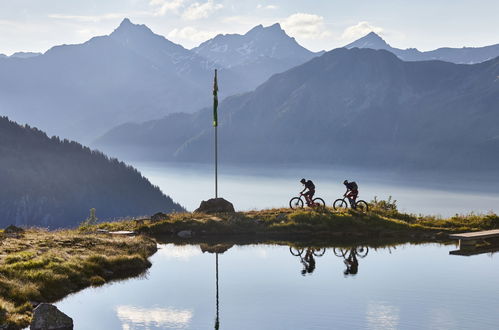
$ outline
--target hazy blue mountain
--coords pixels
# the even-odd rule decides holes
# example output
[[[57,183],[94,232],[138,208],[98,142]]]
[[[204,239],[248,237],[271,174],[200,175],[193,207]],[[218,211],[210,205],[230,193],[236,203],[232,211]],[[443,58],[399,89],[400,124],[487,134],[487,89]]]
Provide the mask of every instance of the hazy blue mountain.
[[[126,18],[111,35],[96,37],[82,44],[55,46],[42,55],[22,54],[0,59],[0,113],[20,122],[39,127],[50,133],[87,143],[117,125],[128,122],[140,122],[163,117],[168,114],[178,112],[192,112],[211,103],[213,72],[214,67],[220,68],[219,83],[225,87],[220,92],[220,99],[233,94],[252,90],[273,74],[290,68],[311,58],[314,54],[300,46],[283,32],[278,25],[269,28],[257,27],[244,36],[248,51],[252,44],[258,52],[231,68],[215,65],[212,58],[208,59],[194,51],[188,50],[154,33],[144,25],[136,25]]]
[[[374,168],[424,168],[489,169],[496,170],[499,159],[499,136],[496,129],[499,118],[499,58],[476,65],[461,65],[439,61],[403,62],[394,55],[383,50],[341,48],[327,53],[304,64],[272,77],[253,92],[227,98],[220,105],[220,158],[225,162],[321,163]],[[213,129],[211,125],[212,109],[206,108],[194,114],[170,115],[161,120],[117,127],[97,141],[98,148],[127,157],[137,156],[145,159],[212,162]]]
[[[381,49],[389,51],[393,53],[403,60],[408,61],[438,60],[460,64],[471,64],[480,63],[495,58],[499,56],[499,44],[482,47],[444,48],[440,48],[430,51],[422,52],[414,48],[406,49],[405,50],[392,47],[387,43],[378,35],[372,31],[369,34],[345,46],[345,48],[368,48],[377,50]]]
[[[0,53],[0,60],[2,58],[6,58],[7,56],[3,54]]]
[[[192,111],[210,103],[212,72],[203,67],[204,59],[152,32],[146,26],[133,24],[126,18],[110,36],[95,37],[83,44],[56,46],[42,55],[25,59],[15,58],[0,59],[0,114],[7,115],[19,122],[28,123],[42,128],[50,133],[83,141],[87,141],[118,124],[130,121],[140,121],[161,117],[169,113],[181,111]]]
[[[196,53],[208,59],[208,65],[214,68],[224,67],[231,69],[250,81],[253,88],[262,83],[275,73],[283,72],[297,65],[304,63],[317,55],[298,44],[294,38],[288,36],[278,23],[267,27],[260,25],[253,28],[244,35],[236,34],[220,34],[197,47],[192,49]]]
[[[34,52],[16,52],[9,57],[14,58],[28,58],[35,57],[41,55],[42,55],[42,53]]]
[[[0,117],[0,228],[13,224],[27,226],[62,227],[75,227],[89,216],[89,208],[96,208],[97,216],[101,219],[132,216],[150,215],[160,211],[164,212],[181,211],[182,207],[175,203],[154,186],[135,169],[115,159],[111,159],[99,152],[93,151],[75,142],[56,138],[50,138],[40,130],[16,124],[5,117]]]

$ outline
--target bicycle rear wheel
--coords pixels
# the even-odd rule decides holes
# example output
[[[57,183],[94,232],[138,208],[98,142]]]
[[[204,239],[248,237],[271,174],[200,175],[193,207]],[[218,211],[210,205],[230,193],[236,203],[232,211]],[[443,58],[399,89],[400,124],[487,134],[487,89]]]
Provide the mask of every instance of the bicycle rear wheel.
[[[321,210],[325,209],[325,201],[321,198],[316,198],[312,200],[314,201],[313,202],[314,208]]]
[[[369,250],[367,246],[359,246],[355,248],[355,252],[358,257],[363,258],[367,256]]]
[[[364,213],[368,211],[368,203],[362,200],[358,200],[360,201],[357,201],[355,205],[356,205],[356,210],[361,211],[359,212],[364,212]]]
[[[293,209],[303,208],[304,202],[303,204],[303,200],[299,197],[295,197],[291,199],[289,203],[290,208]]]
[[[321,249],[314,249],[313,251],[313,255],[319,257],[323,256],[325,254],[326,250],[327,249],[323,248]]]
[[[338,199],[333,202],[333,207],[335,211],[343,211],[347,209],[347,204],[345,200],[343,199]]]

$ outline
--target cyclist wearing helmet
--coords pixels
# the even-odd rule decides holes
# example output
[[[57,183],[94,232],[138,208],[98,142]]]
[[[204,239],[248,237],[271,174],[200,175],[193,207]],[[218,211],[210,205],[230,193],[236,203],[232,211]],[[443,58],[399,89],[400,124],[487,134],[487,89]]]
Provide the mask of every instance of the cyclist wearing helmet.
[[[307,180],[303,178],[299,181],[305,186],[304,189],[299,193],[304,195],[304,196],[309,207],[312,203],[312,199],[315,193],[315,187],[314,183],[310,180]],[[304,193],[303,192],[308,189],[308,191],[307,192],[303,194]]]
[[[344,193],[344,197],[346,197],[349,199],[351,207],[354,209],[356,208],[355,203],[356,200],[358,195],[358,186],[356,182],[350,182],[347,180],[346,179],[343,183],[346,187],[347,190],[345,194]]]

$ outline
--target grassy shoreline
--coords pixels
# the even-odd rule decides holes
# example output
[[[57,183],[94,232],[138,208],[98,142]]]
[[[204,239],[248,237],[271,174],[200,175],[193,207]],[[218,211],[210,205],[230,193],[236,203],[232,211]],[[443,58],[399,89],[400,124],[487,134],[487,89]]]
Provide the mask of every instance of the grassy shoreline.
[[[120,237],[108,235],[82,233],[76,230],[55,231],[51,232],[41,229],[30,229],[20,233],[10,235],[0,232],[0,329],[20,329],[28,326],[31,320],[34,305],[41,302],[54,302],[69,294],[93,285],[100,285],[113,280],[139,275],[152,265],[147,258],[157,250],[156,242],[144,236],[132,237]]]
[[[495,214],[475,215],[458,215],[448,218],[441,218],[430,216],[419,216],[397,212],[396,208],[388,209],[375,204],[370,212],[362,213],[351,210],[340,212],[327,208],[321,211],[316,211],[305,209],[296,210],[284,209],[276,209],[231,213],[210,214],[196,213],[184,213],[172,214],[159,221],[153,221],[149,219],[99,224],[94,228],[112,230],[132,230],[152,236],[169,236],[173,238],[178,237],[179,232],[186,231],[191,232],[190,238],[202,239],[232,237],[257,240],[266,239],[292,240],[315,239],[337,240],[346,239],[377,239],[394,238],[439,240],[447,238],[449,233],[495,229],[499,228],[499,216]]]
[[[147,259],[157,250],[156,243],[197,244],[246,244],[264,243],[300,246],[342,244],[353,242],[360,244],[400,244],[406,242],[448,242],[448,233],[494,229],[499,228],[499,218],[496,214],[456,216],[444,219],[430,216],[417,216],[398,212],[396,208],[384,202],[372,205],[371,210],[365,214],[350,210],[338,212],[328,208],[321,211],[280,209],[218,214],[180,213],[167,215],[158,221],[148,219],[119,221],[81,227],[73,230],[49,231],[38,229],[30,229],[21,233],[9,234],[0,231],[0,329],[19,329],[29,325],[34,305],[40,302],[54,302],[69,294],[93,285],[100,285],[113,280],[139,275],[152,265]],[[134,237],[97,233],[97,229],[116,230],[130,230],[142,234]],[[183,237],[178,237],[181,232],[188,233]]]

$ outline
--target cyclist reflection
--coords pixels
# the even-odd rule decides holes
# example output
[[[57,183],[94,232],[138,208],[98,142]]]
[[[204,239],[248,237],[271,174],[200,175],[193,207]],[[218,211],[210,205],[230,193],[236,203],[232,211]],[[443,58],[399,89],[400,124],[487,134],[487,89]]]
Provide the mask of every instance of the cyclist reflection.
[[[304,266],[300,273],[304,276],[308,274],[312,274],[316,267],[315,257],[319,257],[323,256],[325,252],[325,248],[319,249],[321,248],[305,248],[307,249],[290,247],[290,253],[295,256],[299,256],[301,264]]]

